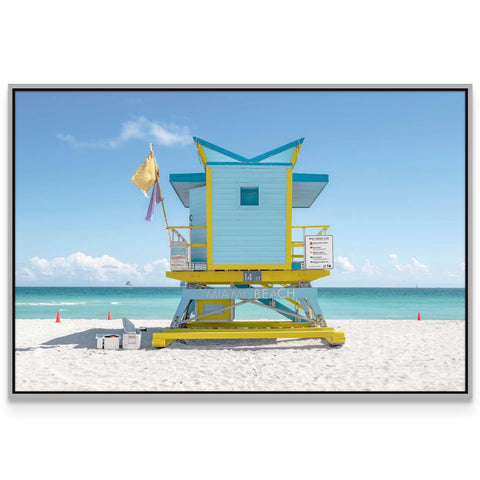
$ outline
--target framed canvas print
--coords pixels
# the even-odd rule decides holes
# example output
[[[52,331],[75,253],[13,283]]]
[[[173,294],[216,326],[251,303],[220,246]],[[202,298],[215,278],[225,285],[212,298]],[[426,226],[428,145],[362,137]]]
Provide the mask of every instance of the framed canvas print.
[[[468,238],[468,194],[470,85],[368,86],[206,86],[47,86],[19,85],[10,87],[12,235],[11,391],[14,395],[37,393],[268,393],[469,395]]]

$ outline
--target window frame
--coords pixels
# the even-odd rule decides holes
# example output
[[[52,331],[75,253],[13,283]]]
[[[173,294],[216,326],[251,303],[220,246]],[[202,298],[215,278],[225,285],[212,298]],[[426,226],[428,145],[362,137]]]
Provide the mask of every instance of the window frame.
[[[260,201],[259,188],[258,186],[240,186],[240,196],[239,201],[240,207],[256,207],[260,205]],[[246,192],[247,190],[250,195],[253,192],[257,193],[256,194],[256,199],[257,203],[242,203],[242,193],[248,193]]]

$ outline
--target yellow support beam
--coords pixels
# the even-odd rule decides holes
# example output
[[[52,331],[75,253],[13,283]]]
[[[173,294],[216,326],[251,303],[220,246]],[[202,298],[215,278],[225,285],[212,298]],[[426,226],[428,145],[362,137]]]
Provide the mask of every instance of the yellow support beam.
[[[292,224],[292,205],[293,197],[292,199],[293,191],[293,168],[291,169],[287,169],[286,174],[286,187],[287,185],[286,194],[286,268],[290,269],[292,261],[292,232],[291,228]]]
[[[210,271],[213,260],[213,236],[212,229],[213,231],[212,220],[212,168],[206,168],[206,210],[207,242],[207,267]],[[168,277],[168,271],[167,274]]]
[[[249,284],[252,282],[243,282],[243,270],[238,271],[167,271],[166,276],[180,281],[184,281],[190,283],[217,284],[228,284],[232,283],[239,284]],[[330,270],[262,270],[262,283],[279,284],[294,284],[300,282],[310,282],[316,279],[326,277],[330,275]]]
[[[242,321],[220,322],[212,322],[192,321],[186,323],[186,327],[192,329],[214,329],[223,328],[227,329],[240,328],[272,328],[276,329],[283,328],[305,328],[310,327],[309,322],[276,321]]]
[[[300,303],[293,299],[287,298],[284,299],[297,307],[301,309],[303,309],[303,307]]]
[[[169,339],[157,338],[152,338],[152,346],[158,348],[162,348],[166,347],[170,344],[176,340]]]
[[[303,144],[300,144],[295,147],[293,154],[291,159],[292,167],[294,167],[298,159],[298,156],[300,152],[300,150]]]
[[[203,149],[203,147],[200,143],[196,143],[196,146],[200,157],[203,164],[204,168],[206,168],[207,161],[208,161],[205,153]]]

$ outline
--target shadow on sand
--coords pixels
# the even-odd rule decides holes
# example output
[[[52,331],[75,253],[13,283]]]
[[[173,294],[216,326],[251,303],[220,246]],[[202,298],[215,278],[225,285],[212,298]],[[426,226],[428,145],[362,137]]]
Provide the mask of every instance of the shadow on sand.
[[[123,329],[106,328],[94,328],[52,339],[41,344],[41,347],[47,346],[70,345],[75,345],[74,348],[85,349],[97,349],[96,334],[115,334],[122,337],[123,333]],[[156,329],[150,329],[146,332],[142,332],[141,344],[141,348],[151,348],[151,334]],[[157,329],[159,332],[161,329]]]
[[[210,340],[179,340],[174,342],[167,347],[168,350],[219,350],[258,351],[264,349],[273,349],[277,350],[294,349],[300,350],[319,349],[331,349],[331,347],[325,345],[319,341],[315,344],[303,345],[298,344],[299,339],[283,339],[280,343],[275,339],[246,339]],[[43,343],[38,347],[17,348],[16,351],[31,351],[37,348],[51,348],[61,345],[74,345],[74,349],[97,349],[96,334],[116,334],[122,336],[124,329],[111,329],[95,328],[79,332],[74,333],[49,340]],[[141,345],[141,349],[154,350],[164,350],[152,348],[152,334],[156,332],[160,332],[162,328],[149,328],[147,332],[142,332]],[[296,344],[292,345],[293,342],[297,342]]]
[[[214,350],[251,351],[258,351],[263,349],[268,350],[280,350],[293,349],[297,350],[324,349],[331,350],[330,346],[323,344],[320,340],[314,345],[310,344],[306,345],[292,344],[296,342],[302,341],[302,339],[284,339],[280,342],[273,338],[271,339],[242,339],[208,340],[187,340],[177,341],[168,346],[167,349],[190,350],[206,350],[210,351]]]

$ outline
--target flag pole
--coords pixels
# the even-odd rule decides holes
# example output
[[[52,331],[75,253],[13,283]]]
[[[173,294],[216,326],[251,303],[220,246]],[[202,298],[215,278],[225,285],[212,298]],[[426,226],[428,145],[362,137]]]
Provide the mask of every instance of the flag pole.
[[[167,219],[163,196],[162,194],[160,185],[159,181],[159,177],[160,176],[156,175],[156,181],[160,196],[164,218],[166,226],[169,243],[171,243],[171,239],[170,232]],[[149,143],[151,153],[153,154],[153,144]],[[156,164],[156,159],[155,162]]]

